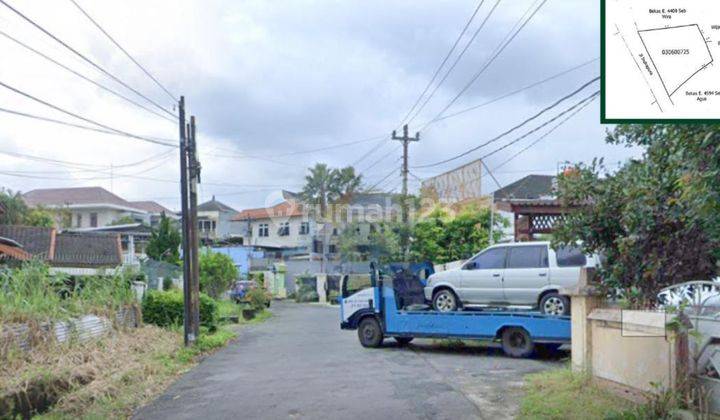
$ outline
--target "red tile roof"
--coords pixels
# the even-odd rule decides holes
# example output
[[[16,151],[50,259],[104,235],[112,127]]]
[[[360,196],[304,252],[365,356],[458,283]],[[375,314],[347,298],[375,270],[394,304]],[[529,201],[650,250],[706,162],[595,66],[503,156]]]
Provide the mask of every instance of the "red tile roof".
[[[271,207],[263,208],[247,209],[240,212],[231,219],[235,221],[263,219],[274,217],[283,217],[302,216],[303,212],[302,205],[295,201],[285,201],[283,202]]]

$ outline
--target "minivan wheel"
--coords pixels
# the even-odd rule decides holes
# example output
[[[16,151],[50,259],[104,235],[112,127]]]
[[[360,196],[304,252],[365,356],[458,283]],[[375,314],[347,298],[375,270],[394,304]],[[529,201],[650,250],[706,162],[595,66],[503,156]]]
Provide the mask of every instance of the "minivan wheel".
[[[568,298],[555,292],[551,292],[543,296],[539,304],[540,312],[544,314],[557,316],[562,315],[570,315],[570,302]]]
[[[443,312],[450,312],[458,310],[458,301],[456,295],[450,290],[446,289],[442,289],[435,293],[433,297],[433,306],[436,311]]]

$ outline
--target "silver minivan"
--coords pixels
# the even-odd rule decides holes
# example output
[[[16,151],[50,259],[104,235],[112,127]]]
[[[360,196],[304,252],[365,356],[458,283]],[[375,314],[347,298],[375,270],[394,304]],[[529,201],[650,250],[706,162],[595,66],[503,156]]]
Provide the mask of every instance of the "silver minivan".
[[[568,315],[570,307],[569,299],[558,292],[563,288],[578,283],[581,267],[591,267],[596,265],[597,257],[584,255],[577,247],[562,247],[554,250],[548,242],[520,242],[494,245],[485,249],[469,259],[458,268],[436,273],[429,277],[424,291],[426,299],[430,300],[436,310],[444,312],[453,311],[465,306],[514,306],[538,308],[543,313],[555,315]]]

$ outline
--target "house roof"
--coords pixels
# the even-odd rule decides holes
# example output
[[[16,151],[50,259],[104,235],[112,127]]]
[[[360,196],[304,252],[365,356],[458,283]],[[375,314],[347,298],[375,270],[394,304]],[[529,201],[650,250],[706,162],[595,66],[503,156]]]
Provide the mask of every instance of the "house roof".
[[[494,201],[523,200],[533,200],[554,198],[555,194],[555,176],[543,175],[529,175],[515,182],[495,191],[494,196]]]
[[[167,215],[174,215],[174,212],[170,210],[158,203],[154,201],[130,201],[129,204],[134,207],[151,213],[163,213],[163,212]]]
[[[79,267],[113,267],[122,264],[122,256],[119,235],[115,234],[100,235],[96,234],[86,234],[62,233],[57,235],[56,240],[56,247],[54,257],[50,263],[54,266]]]
[[[23,194],[23,199],[29,207],[43,206],[51,207],[55,206],[76,205],[96,205],[101,204],[117,206],[145,211],[134,206],[129,202],[101,187],[75,187],[73,188],[60,188],[38,189],[32,190]]]
[[[297,201],[284,201],[272,207],[248,209],[241,211],[232,218],[233,221],[264,219],[274,217],[284,217],[303,216],[303,211],[302,207]]]
[[[44,259],[48,259],[52,257],[52,250],[54,239],[55,228],[38,227],[7,225],[0,225],[0,236],[13,240],[20,244],[24,250],[33,255]]]
[[[53,228],[0,225],[0,237],[11,239],[23,246],[22,250],[32,255],[46,261],[53,266],[78,267],[114,267],[122,264],[122,254],[119,234],[95,234],[59,233]]]
[[[227,212],[231,212],[236,213],[237,211],[229,206],[215,199],[214,195],[211,200],[198,205],[197,208],[198,211],[212,211]]]
[[[350,204],[356,206],[361,206],[365,207],[372,206],[388,207],[398,203],[400,199],[399,195],[390,193],[379,192],[377,193],[354,193],[351,198]]]

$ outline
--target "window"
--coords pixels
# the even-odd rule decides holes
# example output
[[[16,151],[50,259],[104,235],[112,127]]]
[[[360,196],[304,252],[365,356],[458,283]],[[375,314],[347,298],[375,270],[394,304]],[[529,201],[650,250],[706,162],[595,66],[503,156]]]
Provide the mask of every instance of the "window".
[[[77,214],[76,217],[76,227],[82,227],[82,214]]]
[[[258,234],[259,237],[268,237],[269,235],[269,227],[267,223],[263,223],[259,225]]]
[[[212,220],[214,221],[211,221],[211,230],[214,231],[216,230],[216,221]]]
[[[359,274],[348,274],[345,278],[342,284],[342,293],[343,297],[348,297],[360,291],[371,287],[372,285],[370,276],[366,274],[365,275]]]
[[[556,249],[557,263],[558,267],[580,267],[585,266],[587,262],[587,258],[582,252],[580,248],[573,246],[563,246]]]
[[[337,236],[338,234],[338,230],[337,228],[333,228],[332,234],[333,236]]]
[[[90,213],[90,226],[93,227],[97,227],[98,225],[98,214],[96,213]]]
[[[519,246],[517,247],[510,247],[508,259],[507,268],[543,268],[548,266],[547,261],[547,248],[544,246]]]
[[[301,235],[305,235],[309,234],[310,230],[309,222],[302,222],[301,221],[299,234]]]
[[[281,222],[278,231],[278,235],[281,236],[289,236],[290,232],[289,222]]]
[[[479,255],[464,267],[466,269],[501,269],[505,267],[506,248],[494,248],[486,251]]]
[[[337,252],[337,248],[335,244],[330,244],[328,248],[329,253],[335,253]]]

